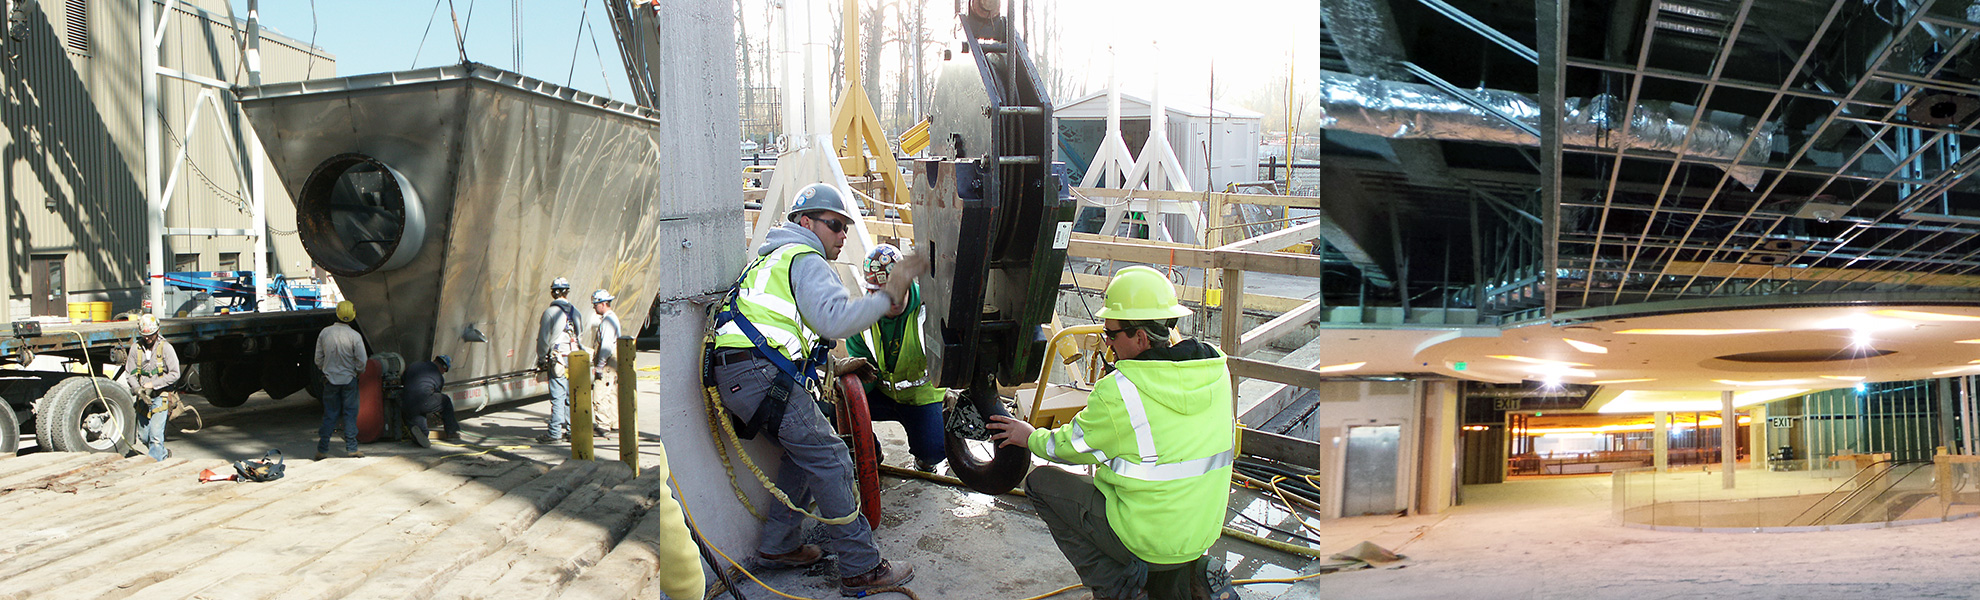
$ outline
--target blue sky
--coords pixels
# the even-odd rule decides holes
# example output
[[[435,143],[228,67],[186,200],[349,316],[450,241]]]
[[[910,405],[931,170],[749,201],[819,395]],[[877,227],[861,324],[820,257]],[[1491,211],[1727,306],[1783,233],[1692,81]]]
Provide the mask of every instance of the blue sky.
[[[1053,3],[1064,33],[1061,65],[1087,72],[1088,90],[1102,87],[1116,55],[1123,92],[1145,96],[1159,72],[1165,97],[1202,103],[1213,64],[1220,89],[1239,97],[1245,90],[1285,80],[1288,59],[1293,57],[1303,78],[1317,72],[1318,4],[1315,0],[1224,0],[1210,5],[1194,0],[1033,0]],[[262,0],[263,23],[292,38],[314,42],[337,57],[339,74],[348,75],[452,64],[459,60],[448,12],[450,0]],[[523,74],[621,100],[630,100],[623,67],[600,0],[527,0],[523,3]],[[451,0],[464,27],[468,59],[516,71],[510,2],[499,0]],[[930,28],[937,38],[951,36],[956,27],[943,15],[953,4],[946,0],[926,0],[932,17]],[[743,0],[746,14],[760,15],[767,0]],[[246,17],[247,0],[231,0],[238,16]],[[810,0],[820,12],[834,0]],[[591,29],[578,36],[581,13]],[[762,23],[753,23],[753,35],[764,35]],[[820,28],[837,28],[837,23],[817,23]]]
[[[260,5],[262,23],[286,36],[307,42],[311,40],[337,57],[339,75],[393,71],[458,63],[459,56],[448,12],[448,0],[429,0],[263,0]],[[603,5],[597,0],[582,0],[530,0],[523,3],[523,61],[521,74],[623,100],[630,99],[623,68]],[[515,71],[511,3],[495,0],[452,0],[463,26],[468,59]],[[247,17],[247,0],[230,0],[238,17]],[[596,32],[589,30],[579,39],[580,15]]]

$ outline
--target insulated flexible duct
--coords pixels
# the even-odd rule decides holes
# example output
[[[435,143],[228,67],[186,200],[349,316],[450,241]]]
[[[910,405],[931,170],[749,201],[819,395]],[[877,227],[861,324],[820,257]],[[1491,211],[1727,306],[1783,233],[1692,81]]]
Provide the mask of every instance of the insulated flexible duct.
[[[1561,131],[1565,146],[1676,153],[1682,146],[1689,156],[1751,164],[1765,163],[1773,151],[1773,127],[1757,128],[1753,119],[1734,113],[1714,110],[1699,118],[1695,128],[1690,127],[1696,109],[1688,105],[1659,101],[1642,102],[1626,112],[1623,100],[1607,94],[1588,98],[1567,98]],[[1321,127],[1395,139],[1432,139],[1537,146],[1540,140],[1509,121],[1431,86],[1374,79],[1333,72],[1321,72]],[[1539,126],[1540,104],[1524,94],[1498,90],[1471,90],[1471,97],[1530,127]],[[1750,189],[1758,184],[1763,170],[1754,167],[1736,166],[1726,169],[1731,177]],[[1628,126],[1621,122],[1627,112]]]

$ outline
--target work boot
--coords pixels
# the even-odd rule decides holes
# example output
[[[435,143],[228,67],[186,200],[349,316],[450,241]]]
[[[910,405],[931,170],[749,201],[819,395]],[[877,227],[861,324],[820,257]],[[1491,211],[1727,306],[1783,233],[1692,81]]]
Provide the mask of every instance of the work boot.
[[[862,596],[875,589],[902,585],[913,579],[912,566],[905,563],[897,568],[885,560],[882,560],[875,568],[858,576],[841,578],[840,588],[842,596]]]
[[[329,453],[323,452],[318,452],[314,454],[313,460],[318,461],[324,460],[330,457]]]
[[[599,439],[608,439],[610,436],[610,430],[599,428],[594,428],[594,438]]]
[[[458,441],[461,437],[459,432],[455,431],[443,431],[437,435],[437,439],[444,441]]]
[[[1200,567],[1191,566],[1191,590],[1193,600],[1239,600],[1232,583],[1220,557],[1206,556],[1196,560]]]
[[[941,461],[933,463],[928,463],[917,458],[913,460],[914,469],[926,473],[936,473]]]
[[[534,438],[537,443],[547,444],[562,442],[568,442],[570,439],[568,435],[558,436],[547,434]]]
[[[365,458],[365,454],[360,450],[355,450],[348,453],[347,456],[349,458]]]
[[[410,435],[411,441],[416,445],[423,448],[429,448],[431,445],[430,436],[430,432],[423,430],[410,430]]]
[[[771,555],[758,552],[756,561],[764,568],[776,569],[808,567],[822,559],[824,553],[819,546],[812,544],[804,544],[797,549],[787,553]]]

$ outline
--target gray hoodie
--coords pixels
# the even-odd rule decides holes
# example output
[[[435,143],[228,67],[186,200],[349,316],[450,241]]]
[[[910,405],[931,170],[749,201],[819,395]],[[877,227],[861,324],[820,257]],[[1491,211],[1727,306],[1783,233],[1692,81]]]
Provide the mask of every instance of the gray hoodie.
[[[791,270],[791,283],[797,306],[806,325],[820,336],[829,339],[845,339],[870,327],[889,311],[891,300],[885,292],[876,292],[861,298],[852,298],[824,256],[822,243],[813,232],[793,223],[786,223],[769,231],[763,244],[758,250],[759,256],[767,255],[786,244],[801,243],[818,250],[821,254],[807,254],[795,260]]]

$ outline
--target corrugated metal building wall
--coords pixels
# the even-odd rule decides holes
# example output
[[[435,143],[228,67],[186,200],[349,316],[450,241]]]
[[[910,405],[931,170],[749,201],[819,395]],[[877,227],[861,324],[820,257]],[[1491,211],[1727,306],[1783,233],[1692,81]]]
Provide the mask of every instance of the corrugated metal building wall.
[[[119,312],[139,306],[146,261],[143,143],[138,3],[125,0],[40,0],[0,43],[0,82],[6,98],[0,109],[0,160],[4,160],[5,219],[4,302],[0,316],[18,318],[36,313],[32,296],[56,286],[66,289],[69,301],[110,300]],[[173,184],[166,227],[249,229],[248,184],[240,166],[251,142],[234,129],[245,126],[227,92],[214,90],[210,103],[200,98],[206,87],[171,78],[160,79],[164,138],[160,144],[166,174],[185,143],[186,160]],[[169,20],[159,58],[163,66],[240,85],[248,83],[240,58],[246,25],[231,20],[225,0],[171,1],[163,19]],[[167,238],[167,270],[252,269],[252,239],[235,236]],[[270,270],[294,278],[312,276],[313,268],[296,235],[293,205],[279,183],[271,179],[266,203]],[[334,76],[336,62],[328,53],[263,29],[263,81],[275,82]],[[187,119],[196,110],[202,113],[188,136]],[[169,3],[146,1],[154,9]],[[61,314],[44,306],[40,314]]]

